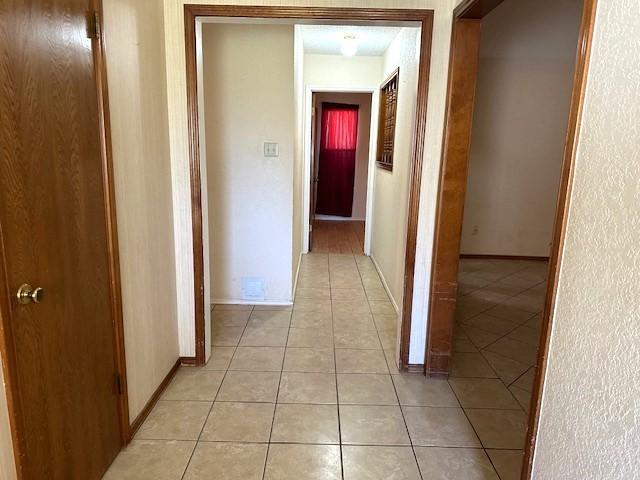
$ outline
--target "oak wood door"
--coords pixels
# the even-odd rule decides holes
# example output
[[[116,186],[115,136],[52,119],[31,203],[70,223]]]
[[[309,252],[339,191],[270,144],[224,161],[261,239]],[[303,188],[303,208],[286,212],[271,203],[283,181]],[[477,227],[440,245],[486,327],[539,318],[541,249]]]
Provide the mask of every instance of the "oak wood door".
[[[91,480],[100,478],[121,447],[115,359],[114,315],[108,246],[106,189],[95,55],[100,43],[91,39],[93,2],[89,0],[4,0],[0,9],[0,45],[2,68],[0,75],[0,223],[1,233],[0,284],[5,347],[14,382],[11,386],[15,399],[15,429],[23,479]],[[20,304],[15,293],[24,282],[43,289],[44,294],[39,303]]]

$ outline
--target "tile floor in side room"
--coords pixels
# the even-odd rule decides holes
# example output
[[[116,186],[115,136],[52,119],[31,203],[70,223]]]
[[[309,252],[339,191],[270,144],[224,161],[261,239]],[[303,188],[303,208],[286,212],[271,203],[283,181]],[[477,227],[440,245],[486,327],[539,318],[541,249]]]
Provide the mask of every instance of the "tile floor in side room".
[[[120,454],[105,477],[110,480],[194,480],[198,479],[253,480],[366,480],[518,480],[528,405],[543,298],[546,263],[532,262],[466,260],[461,263],[461,286],[452,374],[449,381],[429,379],[417,374],[400,374],[393,361],[398,321],[371,260],[364,256],[313,254],[304,256],[294,307],[216,306],[213,311],[213,355],[205,368],[182,367],[128,448]]]

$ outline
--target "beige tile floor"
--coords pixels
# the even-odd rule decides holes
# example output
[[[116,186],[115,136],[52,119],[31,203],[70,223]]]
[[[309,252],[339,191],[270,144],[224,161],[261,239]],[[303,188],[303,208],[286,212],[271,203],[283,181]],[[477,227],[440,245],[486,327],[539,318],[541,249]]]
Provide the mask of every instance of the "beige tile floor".
[[[137,434],[131,445],[120,454],[104,478],[128,480],[264,479],[429,480],[507,480],[518,479],[528,403],[543,290],[544,266],[538,263],[514,262],[463,261],[460,269],[461,295],[457,318],[454,370],[450,381],[430,379],[414,374],[400,374],[394,362],[397,324],[396,315],[371,261],[364,256],[311,254],[304,257],[294,306],[288,308],[233,306],[216,306],[213,311],[213,349],[211,361],[203,368],[182,368]]]

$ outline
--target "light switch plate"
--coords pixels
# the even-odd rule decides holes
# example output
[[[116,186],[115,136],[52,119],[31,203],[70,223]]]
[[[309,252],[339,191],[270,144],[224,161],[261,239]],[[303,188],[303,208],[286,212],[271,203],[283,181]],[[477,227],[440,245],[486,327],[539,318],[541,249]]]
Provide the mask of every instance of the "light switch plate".
[[[279,155],[279,144],[275,142],[264,142],[264,156],[267,157],[278,157]]]

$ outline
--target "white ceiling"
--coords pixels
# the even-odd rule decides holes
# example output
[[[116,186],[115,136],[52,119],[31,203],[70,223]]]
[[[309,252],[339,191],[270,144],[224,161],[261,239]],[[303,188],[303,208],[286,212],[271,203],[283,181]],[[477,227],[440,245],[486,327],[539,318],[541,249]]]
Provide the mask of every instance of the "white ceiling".
[[[402,27],[370,26],[315,25],[300,25],[305,53],[318,54],[341,54],[340,48],[345,35],[355,35],[358,45],[357,56],[377,56],[382,55],[399,32]]]

